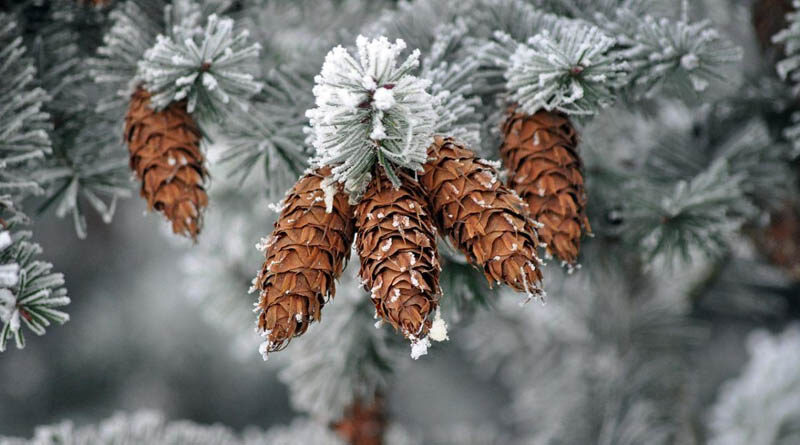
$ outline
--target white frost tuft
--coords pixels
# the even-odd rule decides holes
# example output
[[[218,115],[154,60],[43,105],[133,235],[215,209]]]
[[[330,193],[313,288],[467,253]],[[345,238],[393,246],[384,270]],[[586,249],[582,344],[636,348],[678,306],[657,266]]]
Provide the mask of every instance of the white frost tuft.
[[[335,182],[331,176],[324,178],[321,184],[322,189],[324,193],[324,200],[326,207],[326,213],[331,213],[333,210],[333,202],[335,197],[336,191],[337,193]]]
[[[374,104],[377,109],[382,111],[389,110],[395,103],[394,96],[391,89],[383,88],[383,87],[376,90],[373,96]]]
[[[313,92],[316,98],[316,107],[307,111],[312,130],[312,142],[317,152],[312,163],[318,166],[331,165],[334,180],[343,184],[352,201],[356,203],[371,177],[372,166],[379,161],[393,181],[397,180],[393,171],[395,167],[404,167],[417,171],[427,159],[427,148],[431,143],[436,115],[434,111],[434,99],[426,90],[431,83],[410,74],[419,66],[419,50],[413,51],[402,63],[399,55],[407,47],[401,39],[392,43],[384,37],[372,40],[360,35],[356,41],[357,57],[352,56],[343,46],[334,47],[327,55],[320,74],[316,77]]]
[[[431,344],[429,339],[430,338],[426,337],[421,339],[416,339],[412,338],[411,343],[411,358],[415,360],[422,356],[427,354],[428,348]]]
[[[270,341],[263,341],[259,346],[258,350],[261,355],[263,360],[267,361],[269,357],[268,358],[269,353],[268,350],[270,345]]]
[[[441,318],[441,310],[442,309],[438,308],[435,315],[429,334],[429,339],[439,342],[449,340],[448,331],[447,332],[448,327],[447,322]]]

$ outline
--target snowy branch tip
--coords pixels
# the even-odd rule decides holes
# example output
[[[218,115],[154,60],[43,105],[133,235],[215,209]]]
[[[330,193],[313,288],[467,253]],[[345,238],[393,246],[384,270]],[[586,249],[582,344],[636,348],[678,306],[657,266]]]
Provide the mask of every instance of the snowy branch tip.
[[[187,99],[187,111],[193,112],[197,109],[201,114],[219,116],[218,107],[234,101],[244,108],[247,104],[244,100],[261,90],[262,84],[254,80],[254,75],[248,71],[255,63],[261,47],[258,43],[248,44],[248,31],[235,34],[233,20],[212,15],[208,17],[205,30],[175,28],[171,36],[159,35],[154,46],[145,52],[144,59],[140,62],[138,75],[152,95],[152,103],[156,109],[161,109],[173,102]]]
[[[520,44],[511,57],[510,65],[506,73],[507,85],[513,99],[529,114],[543,109],[549,111],[555,110],[578,115],[593,114],[612,103],[615,96],[614,89],[623,86],[628,68],[612,51],[616,40],[604,34],[596,27],[582,24],[570,24],[551,34],[546,30],[529,39],[526,44]]]
[[[427,157],[427,148],[431,144],[436,118],[434,110],[435,100],[426,90],[431,82],[409,74],[419,66],[419,51],[415,50],[400,64],[399,57],[406,47],[402,39],[391,43],[384,36],[373,40],[360,35],[356,41],[357,57],[353,57],[343,46],[334,47],[327,55],[320,74],[315,79],[314,93],[317,107],[306,111],[312,128],[313,144],[316,150],[315,165],[331,165],[334,179],[344,185],[352,200],[357,200],[371,179],[373,167],[377,161],[395,185],[400,183],[394,171],[397,167],[419,170]]]
[[[63,286],[64,282],[63,274],[50,272],[53,265],[33,258],[41,252],[40,246],[28,241],[30,232],[19,232],[13,236],[8,230],[0,231],[0,352],[6,351],[8,340],[13,339],[18,349],[25,348],[25,336],[21,327],[25,326],[36,335],[43,335],[47,327],[54,323],[63,324],[69,320],[69,315],[57,308],[70,304],[70,300]]]

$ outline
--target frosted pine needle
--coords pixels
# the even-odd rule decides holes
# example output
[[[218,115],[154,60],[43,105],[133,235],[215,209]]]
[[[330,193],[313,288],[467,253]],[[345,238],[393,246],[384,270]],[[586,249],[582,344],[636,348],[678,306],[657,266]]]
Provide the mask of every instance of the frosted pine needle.
[[[356,41],[357,58],[341,46],[334,47],[327,55],[320,74],[315,79],[314,93],[317,107],[307,111],[312,128],[313,144],[316,150],[315,164],[333,166],[333,178],[342,184],[353,201],[357,200],[370,180],[372,168],[376,161],[383,167],[394,185],[400,184],[394,169],[400,167],[418,171],[426,160],[426,148],[431,144],[435,120],[434,100],[426,91],[430,82],[409,74],[419,66],[419,50],[414,50],[403,62],[398,64],[400,53],[407,47],[401,39],[391,43],[384,37],[372,40],[360,35]]]
[[[63,285],[63,275],[51,272],[52,264],[32,259],[42,251],[39,246],[28,241],[29,233],[23,233],[12,242],[12,238],[6,230],[0,233],[0,264],[0,279],[0,324],[0,352],[5,351],[8,340],[13,338],[19,350],[25,347],[25,337],[21,326],[26,326],[30,331],[38,335],[43,335],[47,326],[54,322],[62,324],[69,320],[69,315],[57,309],[70,303]]]
[[[205,32],[193,33],[174,29],[171,36],[159,35],[155,45],[144,54],[144,59],[140,62],[138,75],[145,83],[147,90],[151,93],[153,107],[159,111],[174,101],[187,100],[187,110],[191,113],[197,109],[201,114],[216,117],[220,115],[219,107],[237,101],[243,109],[247,105],[239,99],[245,99],[259,91],[262,86],[249,71],[250,64],[256,61],[261,47],[258,43],[248,45],[248,31],[235,33],[233,19],[220,18],[213,14],[208,17]]]
[[[625,79],[626,63],[618,61],[613,49],[616,40],[602,33],[597,27],[581,24],[571,24],[551,33],[546,30],[528,40],[527,44],[520,44],[511,57],[510,66],[506,74],[508,90],[512,92],[512,97],[527,113],[532,114],[542,109],[549,111],[556,110],[571,114],[593,114],[613,101],[614,96],[613,89],[622,85]]]

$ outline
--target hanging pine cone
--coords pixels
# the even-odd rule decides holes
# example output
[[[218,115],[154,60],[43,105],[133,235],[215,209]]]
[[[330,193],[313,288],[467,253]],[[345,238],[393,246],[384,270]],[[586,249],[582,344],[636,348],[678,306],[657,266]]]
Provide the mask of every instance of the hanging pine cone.
[[[582,163],[577,151],[577,134],[568,117],[560,113],[542,111],[529,115],[511,108],[502,129],[505,137],[499,152],[509,173],[508,182],[527,204],[531,217],[541,224],[538,234],[547,246],[548,253],[571,265],[577,261],[583,232],[590,233],[591,229],[586,214],[586,196],[583,183]]]
[[[325,189],[329,187],[324,181],[330,174],[330,169],[325,167],[304,176],[296,183],[286,196],[283,209],[275,225],[274,231],[264,245],[266,258],[262,269],[254,282],[254,287],[260,291],[258,327],[268,337],[262,348],[263,354],[281,349],[286,346],[292,337],[302,335],[311,322],[321,320],[321,308],[335,293],[335,279],[341,275],[349,255],[354,233],[353,214],[346,195],[335,189],[335,194],[326,196]]]
[[[381,397],[377,397],[372,403],[366,404],[361,401],[357,401],[345,411],[345,415],[341,420],[333,424],[332,427],[337,433],[351,445],[381,445],[383,442],[383,435],[387,425],[387,421],[384,409],[384,403]]]
[[[163,110],[157,112],[150,108],[150,94],[140,87],[133,93],[125,121],[125,137],[130,153],[130,166],[142,182],[140,194],[147,200],[149,208],[162,212],[172,224],[173,231],[178,234],[187,235],[194,239],[199,234],[202,223],[202,213],[208,202],[205,186],[207,172],[204,166],[204,156],[200,148],[201,133],[195,121],[187,111],[185,102],[173,103]]]
[[[523,203],[516,194],[507,188],[498,180],[495,169],[486,162],[475,157],[474,153],[451,138],[437,137],[429,150],[429,159],[419,180],[427,194],[438,227],[467,257],[470,262],[481,267],[490,283],[504,283],[531,296],[543,294],[540,286],[542,277],[536,252],[539,243],[533,223],[526,217]]]
[[[435,227],[427,208],[424,192],[416,181],[405,172],[397,172],[403,183],[396,190],[382,170],[375,175],[365,194],[355,210],[357,233],[356,247],[361,261],[360,275],[366,289],[370,292],[378,315],[412,341],[426,337],[431,325],[429,318],[438,305],[440,265],[435,236]]]
[[[800,280],[800,209],[795,203],[787,202],[782,208],[770,215],[770,222],[766,227],[750,230],[751,235],[760,251],[764,254],[771,263],[781,268],[794,280]]]

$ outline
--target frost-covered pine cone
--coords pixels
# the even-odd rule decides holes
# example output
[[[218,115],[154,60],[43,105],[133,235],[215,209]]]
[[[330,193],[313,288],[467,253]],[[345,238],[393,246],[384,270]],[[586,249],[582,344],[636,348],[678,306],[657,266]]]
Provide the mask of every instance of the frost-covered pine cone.
[[[270,237],[262,241],[260,247],[265,249],[266,258],[262,269],[254,281],[254,290],[261,290],[258,304],[258,328],[267,338],[261,347],[261,355],[284,348],[292,337],[302,335],[313,321],[320,321],[322,307],[335,293],[335,279],[341,275],[349,255],[354,234],[353,212],[347,198],[335,184],[329,184],[330,168],[323,168],[303,176],[286,195],[280,216]]]
[[[430,318],[438,306],[438,301],[441,291],[439,285],[440,264],[436,241],[436,229],[425,198],[425,193],[416,181],[407,172],[397,171],[402,183],[397,189],[383,172],[377,172],[360,203],[356,206],[355,213],[357,232],[356,246],[361,262],[360,275],[365,289],[370,292],[378,316],[401,332],[415,344],[428,335],[431,325]]]
[[[205,188],[208,173],[204,165],[205,158],[200,146],[201,132],[195,121],[187,111],[185,101],[176,102],[160,111],[155,111],[151,108],[150,95],[145,89],[139,88],[133,93],[125,120],[124,138],[128,145],[130,154],[130,166],[142,183],[140,193],[147,201],[149,208],[163,213],[170,222],[175,233],[197,238],[202,226],[202,213],[209,202]]]
[[[509,111],[502,128],[504,138],[499,152],[508,171],[508,186],[516,191],[527,204],[531,217],[540,224],[538,234],[547,246],[547,252],[568,264],[575,264],[578,257],[581,237],[585,233],[592,233],[586,213],[587,198],[585,193],[581,159],[577,150],[578,139],[576,131],[568,117],[562,113],[543,111],[530,115],[512,107]]]
[[[490,284],[503,283],[532,297],[542,296],[540,261],[536,254],[539,241],[533,223],[525,216],[524,204],[518,196],[499,181],[495,168],[486,162],[477,158],[474,153],[453,139],[437,137],[429,149],[429,159],[419,180],[428,197],[435,220],[443,236],[447,236],[457,248],[463,252],[471,263],[481,267]]]
[[[513,103],[502,126],[503,138],[500,154],[509,173],[508,185],[517,192],[528,205],[531,217],[541,224],[539,233],[549,252],[570,266],[576,264],[582,233],[591,231],[585,214],[586,196],[583,186],[582,164],[577,151],[578,138],[569,116],[593,115],[614,102],[616,90],[624,85],[629,67],[615,50],[616,40],[594,26],[576,21],[552,30],[546,29],[522,43],[505,40],[514,48],[504,73],[509,98]]]

